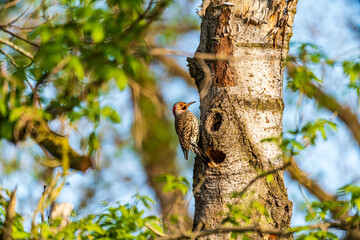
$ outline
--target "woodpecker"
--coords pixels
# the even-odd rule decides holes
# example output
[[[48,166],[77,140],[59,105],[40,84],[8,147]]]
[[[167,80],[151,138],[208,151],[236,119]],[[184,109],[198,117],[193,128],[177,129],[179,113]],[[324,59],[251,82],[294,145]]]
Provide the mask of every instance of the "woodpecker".
[[[173,114],[175,118],[175,129],[178,136],[179,140],[185,159],[188,160],[188,154],[189,150],[200,156],[206,163],[210,163],[215,166],[216,166],[210,157],[209,157],[199,148],[197,144],[199,135],[199,125],[198,120],[193,113],[187,110],[194,102],[184,103],[186,102],[176,102],[173,107]]]

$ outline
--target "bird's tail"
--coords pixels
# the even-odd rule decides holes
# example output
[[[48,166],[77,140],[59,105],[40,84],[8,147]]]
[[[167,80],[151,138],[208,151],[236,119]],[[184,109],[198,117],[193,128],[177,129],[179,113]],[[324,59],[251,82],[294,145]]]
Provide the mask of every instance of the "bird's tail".
[[[205,163],[205,164],[209,164],[213,165],[213,166],[218,168],[218,166],[210,156],[209,156],[205,153],[196,145],[192,144],[192,146],[191,146],[194,153],[198,155]]]

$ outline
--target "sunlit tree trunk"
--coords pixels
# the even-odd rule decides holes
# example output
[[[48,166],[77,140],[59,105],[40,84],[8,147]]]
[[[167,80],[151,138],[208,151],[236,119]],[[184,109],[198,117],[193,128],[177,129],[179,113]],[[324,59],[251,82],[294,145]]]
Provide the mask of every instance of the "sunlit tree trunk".
[[[296,0],[241,0],[221,2],[222,1],[204,1],[199,14],[202,18],[200,44],[193,59],[188,59],[190,73],[195,80],[199,91],[201,102],[201,134],[200,145],[220,165],[219,169],[205,166],[201,160],[197,159],[194,166],[194,178],[195,204],[194,229],[210,229],[220,226],[224,216],[218,213],[228,211],[227,204],[237,205],[251,218],[250,223],[240,221],[240,225],[251,225],[257,222],[268,229],[285,229],[289,227],[292,211],[292,204],[288,199],[282,171],[278,171],[270,177],[264,177],[252,182],[260,173],[282,167],[281,150],[275,142],[263,142],[262,140],[273,137],[280,137],[282,132],[283,99],[283,82],[284,62],[288,52],[289,41],[292,35],[292,26],[297,4]],[[254,204],[264,206],[268,213],[269,217],[254,208]],[[254,239],[265,239],[270,236],[260,234],[249,234]],[[219,234],[210,237],[210,239],[226,239],[230,237]],[[216,54],[216,60],[208,60],[210,56],[203,53]],[[239,193],[237,197],[232,197],[233,193]]]

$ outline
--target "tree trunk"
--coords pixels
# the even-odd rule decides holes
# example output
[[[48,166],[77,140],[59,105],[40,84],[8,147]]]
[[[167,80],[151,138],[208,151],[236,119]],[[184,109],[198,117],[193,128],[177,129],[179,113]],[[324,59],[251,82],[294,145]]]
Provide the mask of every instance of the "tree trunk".
[[[206,166],[197,158],[194,167],[195,212],[193,229],[208,229],[219,227],[225,217],[221,212],[228,212],[228,204],[235,205],[251,218],[250,222],[240,221],[241,225],[260,224],[267,229],[285,229],[289,227],[292,213],[292,204],[288,199],[282,171],[275,171],[271,178],[265,177],[252,181],[261,173],[279,168],[283,165],[279,146],[273,142],[262,142],[264,139],[281,136],[282,131],[283,93],[283,82],[284,62],[288,52],[289,41],[292,35],[292,26],[298,0],[241,0],[223,2],[214,0],[204,1],[199,14],[202,18],[200,44],[193,58],[189,58],[189,70],[198,87],[201,103],[201,134],[199,145],[220,165],[219,169]],[[265,239],[271,237],[261,233],[248,235],[253,239]],[[217,234],[208,239],[228,239],[230,235]],[[260,211],[261,207],[253,208],[257,205],[265,207],[269,216]],[[233,193],[240,193],[237,197],[233,197]],[[210,56],[203,53],[216,55]]]

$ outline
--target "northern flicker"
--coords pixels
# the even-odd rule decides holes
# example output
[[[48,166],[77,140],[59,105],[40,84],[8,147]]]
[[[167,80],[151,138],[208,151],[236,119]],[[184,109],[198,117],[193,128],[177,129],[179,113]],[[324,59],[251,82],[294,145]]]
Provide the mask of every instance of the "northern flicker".
[[[187,103],[183,102],[176,102],[173,107],[173,112],[175,119],[175,129],[179,139],[180,145],[182,149],[185,159],[188,160],[188,154],[189,150],[200,156],[206,163],[210,163],[213,165],[217,165],[213,163],[212,159],[207,156],[198,146],[197,142],[199,137],[199,125],[198,120],[193,113],[187,110],[191,104],[196,102],[191,102]]]

